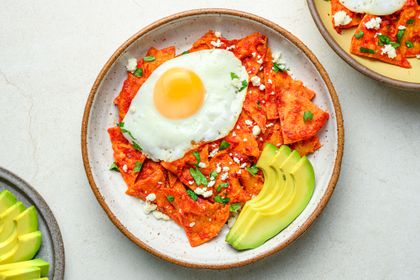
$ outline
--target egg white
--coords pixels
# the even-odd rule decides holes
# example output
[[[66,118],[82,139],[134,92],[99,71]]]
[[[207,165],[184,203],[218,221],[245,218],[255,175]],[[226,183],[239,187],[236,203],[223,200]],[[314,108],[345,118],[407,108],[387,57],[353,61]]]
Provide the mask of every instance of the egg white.
[[[179,56],[164,63],[155,70],[142,86],[132,101],[130,108],[123,121],[124,128],[132,134],[124,133],[124,135],[129,141],[133,140],[142,147],[143,152],[151,159],[170,162],[183,157],[185,153],[192,149],[196,143],[213,141],[224,137],[232,130],[241,112],[247,89],[239,91],[232,85],[231,72],[239,76],[240,81],[244,80],[248,81],[248,75],[240,60],[231,52],[220,49],[199,51]],[[206,92],[203,104],[199,111],[190,117],[183,119],[169,119],[159,113],[156,108],[153,100],[154,86],[161,75],[168,70],[175,67],[182,67],[192,70],[201,78]]]
[[[403,7],[407,0],[348,0],[339,0],[345,7],[354,12],[360,13],[364,13],[381,16],[382,15],[388,15],[393,13],[399,10]]]

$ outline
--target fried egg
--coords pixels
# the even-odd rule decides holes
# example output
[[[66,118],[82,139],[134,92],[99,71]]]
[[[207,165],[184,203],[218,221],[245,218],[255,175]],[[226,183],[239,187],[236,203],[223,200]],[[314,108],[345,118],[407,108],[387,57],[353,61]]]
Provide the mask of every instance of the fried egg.
[[[407,0],[385,0],[387,1],[381,0],[339,0],[345,7],[354,12],[361,13],[365,13],[375,15],[388,15],[393,13],[399,10],[403,7]]]
[[[199,143],[213,141],[225,137],[234,126],[241,112],[247,89],[248,75],[240,60],[234,56],[232,52],[220,49],[198,51],[179,56],[163,63],[154,71],[141,87],[132,101],[128,112],[123,121],[124,135],[128,140],[139,145],[147,156],[155,161],[160,160],[170,162],[182,157]]]

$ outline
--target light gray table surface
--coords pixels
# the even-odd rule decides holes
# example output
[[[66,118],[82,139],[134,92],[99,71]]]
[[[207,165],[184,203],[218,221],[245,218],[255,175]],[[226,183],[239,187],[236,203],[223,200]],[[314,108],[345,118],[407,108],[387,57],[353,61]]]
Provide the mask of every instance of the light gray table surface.
[[[420,93],[408,92],[390,88],[358,73],[338,57],[326,43],[315,26],[305,0],[228,1],[224,0],[96,1],[55,1],[1,0],[0,5],[0,165],[14,172],[29,182],[43,195],[55,214],[62,231],[66,252],[66,279],[403,279],[420,279]],[[146,25],[166,16],[189,8],[220,7],[237,9],[255,13],[279,24],[300,38],[316,55],[329,73],[340,98],[345,122],[345,150],[341,175],[331,200],[323,213],[308,231],[290,247],[269,258],[246,267],[224,271],[192,270],[168,263],[150,255],[129,241],[108,219],[93,195],[86,178],[81,159],[80,136],[82,114],[89,91],[100,69],[116,48],[130,36]]]

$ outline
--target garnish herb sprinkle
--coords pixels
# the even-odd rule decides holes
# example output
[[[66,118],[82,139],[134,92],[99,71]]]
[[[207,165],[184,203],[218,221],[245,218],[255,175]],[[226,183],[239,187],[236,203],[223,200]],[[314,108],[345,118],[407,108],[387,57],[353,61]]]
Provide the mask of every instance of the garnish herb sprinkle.
[[[242,86],[239,90],[239,92],[240,92],[245,89],[248,85],[248,82],[245,80],[242,81]]]
[[[142,68],[138,68],[132,73],[137,77],[141,77],[143,74],[143,69]]]
[[[364,36],[364,32],[362,31],[360,31],[355,34],[354,35],[355,38],[360,39]]]
[[[216,179],[216,178],[218,174],[216,171],[211,171],[209,175],[210,179],[214,179],[212,180]]]
[[[119,172],[119,169],[115,162],[113,162],[110,167],[109,170]]]
[[[306,122],[307,120],[311,120],[313,119],[313,115],[311,111],[305,111],[303,117],[304,121]]]
[[[239,77],[236,73],[232,72],[230,73],[231,79],[231,80],[238,79],[239,79]]]
[[[194,151],[193,154],[197,161],[197,165],[196,163],[197,167],[200,163],[201,161],[201,159],[200,155],[198,151]]]
[[[395,42],[392,42],[390,43],[392,47],[396,49],[397,48],[401,45],[400,44]]]
[[[182,55],[188,54],[189,53],[188,49],[187,51],[182,52]]]
[[[289,71],[290,69],[286,67],[286,66],[282,64],[280,65],[276,63],[273,63],[273,69],[276,73],[280,71],[281,72]]]
[[[235,203],[231,204],[229,208],[230,212],[237,213],[240,208],[241,210],[241,203]]]
[[[405,44],[407,47],[408,48],[413,48],[414,46],[412,42],[408,40],[405,42]]]
[[[197,201],[198,197],[198,195],[193,191],[189,189],[186,191],[189,196],[195,201]]]
[[[406,22],[407,26],[409,24],[413,24],[414,23],[414,19],[410,19]]]
[[[219,147],[219,150],[223,150],[226,149],[232,145],[228,142],[224,140],[223,139]]]
[[[145,58],[144,56],[144,61],[147,62],[151,62],[155,60],[156,58],[153,56],[146,56]]]
[[[222,183],[217,187],[216,191],[217,189],[217,192],[221,192],[219,191],[223,188],[227,188],[229,185],[229,183]]]
[[[204,176],[198,168],[190,168],[190,173],[194,180],[198,186],[203,185],[207,186],[208,184],[207,178]]]
[[[253,176],[256,176],[257,172],[258,174],[259,168],[255,165],[256,164],[252,165],[251,166],[246,168],[249,173]]]
[[[141,171],[143,164],[143,162],[137,161],[136,160],[135,167],[133,170],[136,174],[137,173]]]
[[[367,48],[363,47],[360,47],[360,52],[365,53],[375,54],[375,51],[372,49]]]
[[[397,34],[397,41],[399,44],[405,32],[405,29],[402,29],[398,31]]]
[[[230,198],[223,198],[218,195],[217,194],[214,198],[214,201],[219,203],[223,203],[221,204],[226,205],[230,200]]]
[[[175,198],[173,197],[175,196],[169,195],[168,194],[167,199],[169,202],[173,202]]]
[[[133,144],[134,149],[138,151],[142,151],[142,149],[140,145],[134,141],[133,140],[132,146]]]
[[[385,35],[380,34],[380,35],[377,36],[379,40],[378,45],[383,46],[381,45],[388,44],[391,42],[391,41],[389,37]]]

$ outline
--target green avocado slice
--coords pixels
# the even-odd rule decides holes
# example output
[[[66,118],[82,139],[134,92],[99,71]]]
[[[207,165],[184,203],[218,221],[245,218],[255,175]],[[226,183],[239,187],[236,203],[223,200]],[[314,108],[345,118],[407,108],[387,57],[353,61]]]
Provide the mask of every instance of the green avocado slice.
[[[13,232],[14,226],[13,220],[16,217],[25,210],[25,207],[21,201],[17,202],[6,210],[0,215],[0,242],[2,242],[6,240]]]
[[[0,215],[7,209],[17,202],[16,198],[10,191],[5,189],[0,194]]]
[[[41,277],[40,268],[36,267],[25,267],[27,268],[23,268],[11,270],[0,272],[0,280],[31,280],[35,278],[35,279]]]
[[[42,235],[40,231],[37,231],[18,236],[17,240],[18,240],[17,244],[9,251],[7,253],[0,256],[0,264],[4,264],[14,262],[24,261],[32,259],[38,251],[41,245],[42,239]]]
[[[250,249],[258,247],[276,235],[280,232],[296,219],[305,208],[312,196],[315,186],[315,177],[312,165],[306,157],[301,157],[297,151],[288,152],[287,158],[284,154],[282,160],[276,160],[277,154],[275,158],[271,161],[270,166],[276,170],[278,175],[273,188],[278,187],[277,191],[261,191],[262,195],[259,200],[253,203],[247,202],[234,225],[226,237],[226,241],[238,250]],[[284,183],[281,182],[283,177]]]
[[[49,263],[43,260],[38,258],[38,259],[29,260],[27,261],[17,262],[6,264],[0,265],[0,273],[5,271],[21,269],[23,268],[38,267],[40,270],[41,276],[45,276],[48,275],[49,270],[50,266]]]

